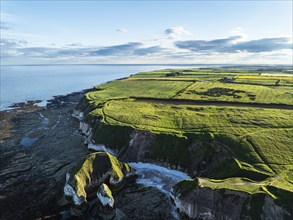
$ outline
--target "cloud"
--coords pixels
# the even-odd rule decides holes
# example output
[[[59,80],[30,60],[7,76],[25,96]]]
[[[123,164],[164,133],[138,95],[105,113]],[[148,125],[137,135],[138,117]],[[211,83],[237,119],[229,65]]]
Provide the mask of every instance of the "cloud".
[[[82,47],[82,44],[80,43],[72,43],[67,45],[69,47]],[[54,46],[54,45],[53,44],[53,46]]]
[[[74,44],[70,44],[64,47],[59,48],[57,47],[34,47],[24,46],[26,42],[10,40],[4,40],[1,44],[1,50],[3,46],[3,51],[2,55],[6,57],[13,56],[21,56],[37,58],[39,57],[46,58],[71,57],[106,57],[113,56],[117,57],[121,56],[125,57],[140,56],[147,56],[161,53],[166,52],[166,49],[159,46],[148,46],[140,42],[132,42],[125,44],[111,46],[105,47],[95,47],[85,46],[78,43]]]
[[[232,37],[221,39],[217,39],[208,41],[202,40],[178,41],[174,42],[175,46],[181,49],[186,49],[195,52],[210,52],[227,53],[246,52],[255,53],[266,52],[270,52],[278,50],[288,49],[292,49],[292,45],[289,41],[289,38],[282,37],[278,38],[265,38],[257,40],[245,41],[238,41],[242,39],[242,36],[232,36]]]
[[[27,46],[29,43],[28,41],[24,40],[8,39],[1,39],[1,48],[13,48],[11,47],[15,48]]]
[[[166,51],[166,49],[159,46],[148,46],[140,42],[130,42],[130,43],[112,46],[100,48],[91,53],[94,55],[105,56],[121,56],[119,55],[128,56],[134,56],[132,55],[139,56],[144,56],[152,54],[157,54]]]
[[[100,55],[104,56],[115,55],[120,55],[124,54],[124,55],[128,54],[132,54],[134,50],[135,50],[144,44],[141,43],[139,42],[131,42],[126,44],[116,45],[112,46],[104,47],[98,49],[93,52],[94,55]]]
[[[0,22],[0,29],[3,30],[10,30],[13,28],[6,22]]]
[[[121,32],[125,33],[128,32],[128,29],[124,28],[120,28],[116,29],[117,32]]]
[[[284,37],[274,38],[266,38],[247,41],[243,41],[242,36],[230,36],[232,37],[210,40],[189,40],[185,41],[168,38],[168,45],[165,40],[159,41],[152,40],[139,42],[129,42],[124,44],[105,46],[85,45],[81,43],[73,43],[60,47],[55,45],[45,46],[34,46],[30,43],[24,40],[6,39],[1,39],[1,58],[5,58],[5,62],[13,61],[17,60],[21,63],[27,60],[38,63],[44,62],[57,63],[67,62],[100,63],[166,63],[254,63],[287,63],[292,61],[292,43],[289,39]]]
[[[29,43],[28,42],[24,40],[8,39],[1,39],[1,44],[0,42],[1,50],[1,55],[0,53],[1,58],[6,57],[16,56],[19,55],[19,49],[23,48],[29,45]]]
[[[147,47],[136,49],[134,52],[135,55],[144,56],[152,55],[157,54],[163,54],[168,51],[170,52],[171,51],[167,49],[159,46],[154,46],[150,47]]]
[[[181,26],[177,26],[175,27],[166,29],[164,32],[168,37],[173,38],[182,37],[180,36],[191,34]]]
[[[234,36],[228,38],[212,40],[208,41],[202,40],[198,40],[180,41],[176,41],[175,44],[178,48],[183,49],[187,49],[191,51],[199,52],[206,51],[215,51],[219,50],[223,48],[226,48],[230,46],[237,40],[241,39],[241,37],[239,36]]]
[[[293,49],[293,45],[289,42],[290,40],[289,38],[281,37],[279,38],[263,38],[263,39],[241,42],[232,46],[229,50],[229,47],[228,50],[229,52],[240,51],[244,51],[253,53],[268,52],[276,51],[286,49]]]

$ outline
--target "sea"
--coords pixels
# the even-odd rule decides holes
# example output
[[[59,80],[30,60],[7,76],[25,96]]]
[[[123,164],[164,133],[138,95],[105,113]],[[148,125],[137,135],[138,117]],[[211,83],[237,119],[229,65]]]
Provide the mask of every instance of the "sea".
[[[97,85],[116,79],[125,77],[139,72],[150,71],[158,69],[192,67],[192,68],[201,67],[206,67],[202,65],[107,65],[102,65],[0,65],[0,102],[1,110],[5,110],[15,103],[24,102],[32,100],[41,100],[45,101],[50,99],[54,96],[61,95],[65,95],[73,92],[77,92],[82,90],[91,88]]]

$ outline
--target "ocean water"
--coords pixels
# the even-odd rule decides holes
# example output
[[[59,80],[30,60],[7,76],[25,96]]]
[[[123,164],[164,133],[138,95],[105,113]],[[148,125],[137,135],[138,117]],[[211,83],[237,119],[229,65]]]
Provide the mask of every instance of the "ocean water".
[[[48,100],[57,95],[64,95],[90,88],[96,85],[144,71],[149,71],[158,69],[173,68],[180,67],[175,65],[170,66],[134,65],[35,65],[31,66],[0,66],[0,105],[2,110],[14,103],[23,102],[31,100]]]

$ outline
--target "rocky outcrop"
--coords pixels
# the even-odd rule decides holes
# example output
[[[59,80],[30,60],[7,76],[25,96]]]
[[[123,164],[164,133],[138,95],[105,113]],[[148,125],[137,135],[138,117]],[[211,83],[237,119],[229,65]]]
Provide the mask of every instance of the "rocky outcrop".
[[[91,149],[100,148],[112,147],[119,152],[119,158],[125,161],[132,161],[136,162],[143,161],[150,161],[162,164],[166,166],[175,166],[175,169],[182,169],[187,172],[191,177],[202,176],[219,179],[227,178],[230,176],[244,176],[248,178],[254,177],[260,179],[266,179],[268,176],[252,169],[243,170],[239,161],[232,157],[231,153],[228,147],[216,141],[214,137],[208,134],[204,137],[188,134],[186,138],[179,137],[169,134],[155,134],[149,131],[135,130],[125,131],[125,127],[119,126],[103,125],[99,123],[93,123],[87,120],[88,124],[83,121],[80,122],[80,129]],[[252,195],[248,193],[240,191],[225,189],[214,190],[212,188],[199,186],[196,179],[184,185],[178,184],[172,188],[171,196],[179,210],[190,218],[197,219],[252,219],[256,217],[259,219],[283,219],[287,212],[282,208],[276,205],[273,199],[268,195],[259,193]],[[92,212],[92,216],[98,217],[103,219],[114,218],[116,215],[114,209],[114,199],[111,201],[111,196],[98,194],[99,200],[95,205]],[[74,201],[75,205],[80,206],[87,202],[88,193],[82,193],[78,195],[78,189],[70,184],[68,179],[67,184],[67,189]],[[92,188],[105,182],[112,175],[104,174],[97,183],[93,181],[89,186],[84,187],[84,191],[92,192]],[[114,138],[104,138],[105,134],[109,134],[122,140],[118,145]],[[98,133],[100,138],[94,139],[102,145],[95,145],[91,144],[92,138],[97,136]],[[117,145],[122,146],[119,150],[115,148]],[[254,206],[257,202],[257,208],[249,208]],[[79,113],[77,118],[81,119]],[[106,187],[102,188],[105,192]],[[93,121],[99,119],[90,119]],[[110,180],[110,189],[112,184]],[[257,209],[256,214],[253,212]],[[89,125],[93,125],[93,129]]]
[[[119,187],[129,180],[134,178],[136,175],[135,171],[132,167],[125,163],[118,161],[117,158],[108,153],[104,152],[98,152],[87,155],[79,164],[77,164],[74,168],[71,173],[67,173],[66,178],[66,183],[64,187],[64,192],[66,197],[72,199],[75,206],[81,206],[89,202],[91,195],[97,191],[101,184],[106,183],[115,188]]]
[[[104,206],[108,206],[113,207],[114,205],[114,197],[113,199],[112,193],[108,186],[107,185],[103,183],[99,188],[97,192],[97,196],[99,200],[102,204]]]
[[[72,115],[74,117],[80,121],[82,121],[84,118],[84,113],[79,110],[75,109],[74,108]]]
[[[0,136],[0,219],[39,219],[49,217],[59,219],[59,214],[63,208],[67,203],[61,203],[63,200],[64,177],[67,171],[71,169],[76,162],[88,152],[82,145],[83,140],[81,135],[77,132],[79,127],[78,123],[70,115],[77,103],[84,94],[82,92],[56,98],[48,103],[50,103],[46,108],[41,108],[36,106],[31,101],[24,105],[20,105],[14,110],[0,112],[0,126],[2,130]],[[27,145],[23,142],[29,138],[36,138],[36,140]],[[64,103],[61,105],[53,103]],[[55,100],[60,98],[60,102]],[[7,127],[3,122],[7,122]]]
[[[155,136],[153,133],[146,131],[134,130],[131,135],[130,137],[131,139],[129,143],[129,145],[126,151],[123,156],[123,158],[127,158],[128,161],[133,161],[137,162],[142,160],[144,159],[145,153],[154,141],[155,140]]]
[[[171,192],[171,196],[179,210],[190,218],[210,220],[215,219],[240,219],[241,208],[245,201],[247,195],[243,193],[238,193],[225,192],[225,195],[221,195],[218,191],[215,191],[210,188],[203,188],[199,187],[196,178],[195,180],[191,180],[178,184],[172,188]]]
[[[84,144],[86,145],[90,143],[92,139],[92,129],[90,125],[85,122],[81,121],[80,124],[79,129],[83,135],[84,137]]]
[[[126,215],[118,209],[114,208],[114,199],[111,191],[107,185],[103,183],[99,188],[97,194],[97,200],[91,209],[90,213],[94,218],[106,220],[108,219],[115,220],[120,220],[127,219]]]
[[[273,219],[283,220],[284,218],[284,216],[290,216],[289,212],[280,207],[275,204],[273,198],[272,198],[269,196],[265,196],[264,203],[263,208],[262,206],[262,211],[261,218],[264,220],[275,220]]]
[[[162,192],[154,187],[144,187],[139,184],[129,184],[118,192],[113,194],[115,199],[115,207],[122,211],[126,214],[129,219],[138,220],[178,220],[179,214],[176,210],[176,208],[171,200],[167,194]]]
[[[227,151],[220,143],[212,142],[206,142],[198,140],[193,143],[189,146],[189,151],[191,155],[193,155],[191,164],[189,165],[188,169],[188,173],[192,176],[206,176],[211,173],[211,171],[219,165],[219,164],[228,159],[231,159],[231,156]]]
[[[198,179],[193,179],[191,180],[185,180],[180,182],[173,187],[171,191],[171,196],[180,212],[187,215],[189,218],[196,219],[212,220],[213,219],[265,219],[285,219],[290,214],[282,208],[275,204],[274,199],[268,195],[260,193],[254,195],[245,192],[226,189],[212,189],[208,187],[200,186]]]

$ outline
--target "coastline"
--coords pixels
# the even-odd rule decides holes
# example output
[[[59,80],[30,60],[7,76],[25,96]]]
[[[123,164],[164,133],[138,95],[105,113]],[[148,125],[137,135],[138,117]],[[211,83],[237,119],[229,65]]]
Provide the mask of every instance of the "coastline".
[[[68,97],[78,95],[83,95],[88,92],[94,90],[94,87],[90,88],[84,89],[78,91],[74,91],[66,94],[54,95],[51,98],[47,99],[39,99],[27,100],[13,103],[7,106],[2,107],[0,108],[0,112],[4,112],[16,110],[20,110],[30,108],[35,108],[33,107],[39,108],[37,107],[42,108],[53,107],[57,105],[59,105],[60,106]]]
[[[55,96],[54,99],[48,101],[46,108],[35,105],[38,101],[30,101],[26,103],[18,103],[14,104],[14,109],[0,112],[0,122],[6,124],[1,131],[0,136],[0,176],[1,180],[0,187],[0,219],[40,219],[44,218],[49,219],[70,219],[70,211],[71,203],[65,199],[63,189],[65,182],[65,177],[67,172],[86,155],[93,152],[85,146],[83,134],[79,130],[79,120],[75,118],[72,114],[78,102],[85,93],[91,89],[75,92],[65,95]],[[167,218],[168,219],[180,219],[179,214],[174,204],[167,193],[153,186],[142,179],[136,183],[134,182],[125,186],[119,191],[114,193],[116,207],[128,216],[129,219],[145,219],[141,216],[148,216],[147,219]],[[140,197],[140,202],[134,202]]]
[[[0,176],[3,181],[0,185],[0,219],[19,219],[44,218],[65,219],[81,214],[71,210],[70,203],[64,199],[63,187],[65,182],[65,174],[86,155],[93,152],[89,149],[100,151],[109,147],[107,140],[97,141],[92,136],[95,125],[100,125],[98,120],[83,120],[83,112],[74,111],[76,106],[87,91],[96,90],[92,88],[78,92],[74,92],[67,95],[59,95],[48,101],[46,107],[38,106],[41,100],[30,101],[13,104],[10,110],[0,112],[1,122],[5,125],[1,131],[0,146]],[[123,162],[135,162],[134,164],[128,163],[135,168],[142,178],[135,183],[128,185],[116,194],[114,193],[116,207],[132,219],[137,219],[143,216],[150,216],[154,219],[168,215],[168,219],[179,218],[177,208],[190,217],[198,213],[189,211],[185,208],[194,206],[193,200],[189,200],[171,192],[171,197],[176,204],[171,203],[169,192],[171,186],[175,184],[169,182],[168,192],[164,190],[164,184],[161,178],[166,172],[157,176],[148,168],[154,164],[148,164],[146,175],[142,174],[145,168],[146,162],[156,163],[158,159],[144,158],[139,155],[150,144],[154,144],[147,141],[159,140],[159,134],[151,134],[147,131],[134,128],[131,133],[125,133],[127,139],[125,155],[117,154]],[[215,161],[229,160],[226,148],[218,142],[212,142],[209,146],[213,155],[206,160]],[[148,102],[157,102],[161,104],[195,105],[204,103],[181,99],[171,101],[161,98],[136,98],[135,101]],[[194,167],[186,167],[192,172],[189,177],[200,176],[206,177],[206,161],[203,166],[195,158]],[[276,207],[286,214],[280,207],[276,206],[272,198],[278,198],[273,194],[265,196],[271,204],[266,207]],[[261,107],[276,108],[274,104],[259,105],[242,103],[242,107]],[[188,151],[198,151],[204,145],[196,140]],[[111,139],[116,139],[111,129],[108,133],[98,132],[105,137]],[[165,136],[163,140],[167,143],[176,140],[169,137],[167,142]],[[251,197],[244,190],[243,199]],[[213,103],[220,106],[226,102],[221,101]],[[141,198],[141,203],[132,202],[137,198]],[[211,195],[218,194],[217,190],[212,189]],[[205,190],[207,186],[201,185],[199,190]],[[137,162],[143,162],[145,167],[141,167]],[[160,182],[150,182],[150,177]],[[254,174],[263,175],[257,171],[253,170]],[[180,171],[180,165],[176,164],[176,169]],[[144,176],[148,177],[146,186]],[[260,126],[253,121],[253,126]],[[220,200],[226,203],[229,199]],[[262,210],[270,210],[263,206]],[[203,104],[210,105],[209,101]],[[238,107],[239,103],[233,102]],[[213,170],[214,164],[210,163]],[[202,206],[202,200],[198,204]],[[80,116],[74,115],[78,112]],[[213,139],[212,135],[207,136]],[[255,196],[262,192],[257,192]],[[143,207],[148,206],[148,210]],[[104,143],[95,145],[95,143]],[[239,168],[237,163],[235,167]]]
[[[57,96],[50,100],[46,108],[34,105],[39,101],[30,101],[26,103],[17,103],[13,105],[14,109],[0,112],[1,129],[0,150],[0,175],[1,179],[0,190],[0,219],[26,219],[37,218],[54,215],[57,219],[61,217],[57,215],[67,203],[63,199],[63,189],[65,173],[87,153],[87,149],[83,146],[83,140],[82,135],[78,132],[79,126],[79,122],[70,116],[77,103],[87,90],[76,92],[62,96]]]

